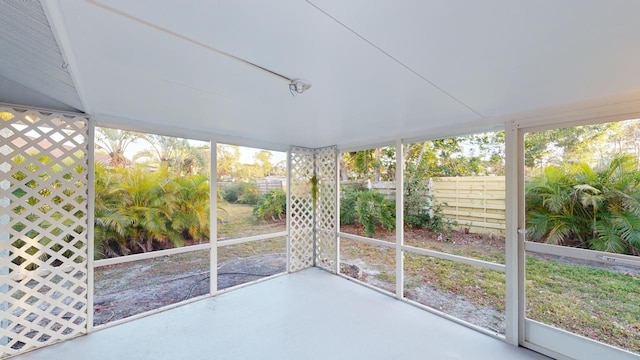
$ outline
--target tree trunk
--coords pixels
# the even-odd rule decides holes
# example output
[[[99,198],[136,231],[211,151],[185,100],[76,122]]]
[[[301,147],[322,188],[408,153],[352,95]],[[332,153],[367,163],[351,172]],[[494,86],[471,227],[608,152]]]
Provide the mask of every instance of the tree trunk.
[[[339,160],[340,172],[340,177],[342,181],[346,181],[348,180],[348,176],[346,167],[342,158],[341,156]]]
[[[374,181],[379,183],[381,174],[381,169],[380,158],[381,160],[380,148],[376,148],[375,151],[375,164]]]

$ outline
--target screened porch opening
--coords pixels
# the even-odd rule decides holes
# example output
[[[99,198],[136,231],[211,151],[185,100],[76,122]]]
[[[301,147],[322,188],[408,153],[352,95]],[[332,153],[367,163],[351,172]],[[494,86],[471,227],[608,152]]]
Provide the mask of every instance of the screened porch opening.
[[[258,0],[201,2],[97,0],[0,0],[0,221],[0,358],[379,358],[640,359],[640,61],[639,2],[625,0],[473,1]]]

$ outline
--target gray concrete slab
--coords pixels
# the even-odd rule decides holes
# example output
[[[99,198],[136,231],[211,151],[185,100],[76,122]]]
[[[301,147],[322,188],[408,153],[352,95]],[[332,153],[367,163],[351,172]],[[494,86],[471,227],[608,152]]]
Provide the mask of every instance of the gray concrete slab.
[[[315,269],[311,269],[281,277],[103,330],[65,342],[19,356],[19,360],[58,359],[72,360],[83,359],[337,359],[546,359],[546,357],[522,348],[518,348],[334,275]]]

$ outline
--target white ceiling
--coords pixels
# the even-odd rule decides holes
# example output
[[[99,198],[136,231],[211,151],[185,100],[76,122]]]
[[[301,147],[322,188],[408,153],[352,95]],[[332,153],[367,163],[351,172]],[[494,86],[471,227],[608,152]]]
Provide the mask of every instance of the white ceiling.
[[[630,0],[483,0],[406,0],[402,1],[344,0],[244,0],[210,1],[106,0],[98,2],[68,0],[45,2],[45,8],[67,59],[85,111],[101,119],[120,119],[170,129],[180,128],[217,134],[245,145],[267,144],[275,148],[291,145],[318,147],[336,144],[343,148],[409,138],[500,126],[500,116],[585,101],[640,93],[640,32],[637,27],[640,1]],[[216,52],[214,48],[291,78],[303,78],[312,83],[311,90],[294,97],[289,93],[287,81]]]

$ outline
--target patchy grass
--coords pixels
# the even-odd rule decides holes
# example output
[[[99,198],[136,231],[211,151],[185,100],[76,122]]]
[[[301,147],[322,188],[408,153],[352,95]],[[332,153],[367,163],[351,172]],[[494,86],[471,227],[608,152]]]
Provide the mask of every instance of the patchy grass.
[[[286,223],[283,221],[268,221],[259,222],[255,220],[252,213],[253,209],[252,205],[238,204],[221,204],[225,211],[222,222],[218,222],[218,241],[230,239],[262,234],[272,233],[286,230]],[[227,246],[218,248],[218,262],[223,262],[228,260],[247,257],[260,254],[286,253],[286,236],[272,239],[256,241],[240,244]]]
[[[526,265],[527,317],[563,329],[609,344],[640,353],[640,277],[633,275],[582,265],[572,265],[557,261],[528,256]]]
[[[580,335],[635,352],[640,354],[640,275],[636,273],[627,273],[565,261],[557,261],[528,255],[526,265],[527,317]],[[422,255],[406,253],[404,262],[406,297],[413,298],[412,290],[425,285],[432,287],[454,300],[463,300],[479,307],[495,308],[499,313],[504,313],[506,284],[504,273]],[[456,234],[448,241],[437,241],[437,234],[412,229],[406,233],[405,243],[412,246],[504,264],[504,239],[476,234]],[[358,265],[371,276],[364,281],[385,289],[393,289],[395,285],[395,252],[391,249],[375,246],[359,241],[343,240],[341,244],[341,257],[350,263]],[[395,234],[378,231],[376,238],[391,242]],[[341,231],[359,234],[358,228],[343,227]]]
[[[449,292],[477,306],[491,306],[504,313],[505,307],[506,281],[505,274],[500,272],[427,256],[407,253],[405,257],[405,287],[412,288],[427,284],[441,290]]]
[[[219,206],[225,210],[221,215],[222,220],[218,222],[218,240],[238,238],[261,234],[272,233],[286,230],[286,221],[268,221],[259,222],[253,216],[253,206],[250,205],[226,203]]]
[[[340,251],[341,262],[357,266],[362,269],[365,276],[359,280],[378,287],[393,293],[395,293],[395,249],[391,248],[377,246],[360,241],[343,239],[341,242]]]
[[[459,231],[453,231],[450,238],[442,240],[438,240],[439,234],[428,231],[417,229],[407,229],[405,232],[405,245],[457,255],[505,265],[506,262],[504,238],[486,234],[465,234]]]
[[[220,263],[234,259],[250,257],[256,255],[282,253],[280,254],[285,254],[286,250],[286,237],[279,237],[271,239],[256,241],[234,245],[231,245],[218,248],[218,262]]]

